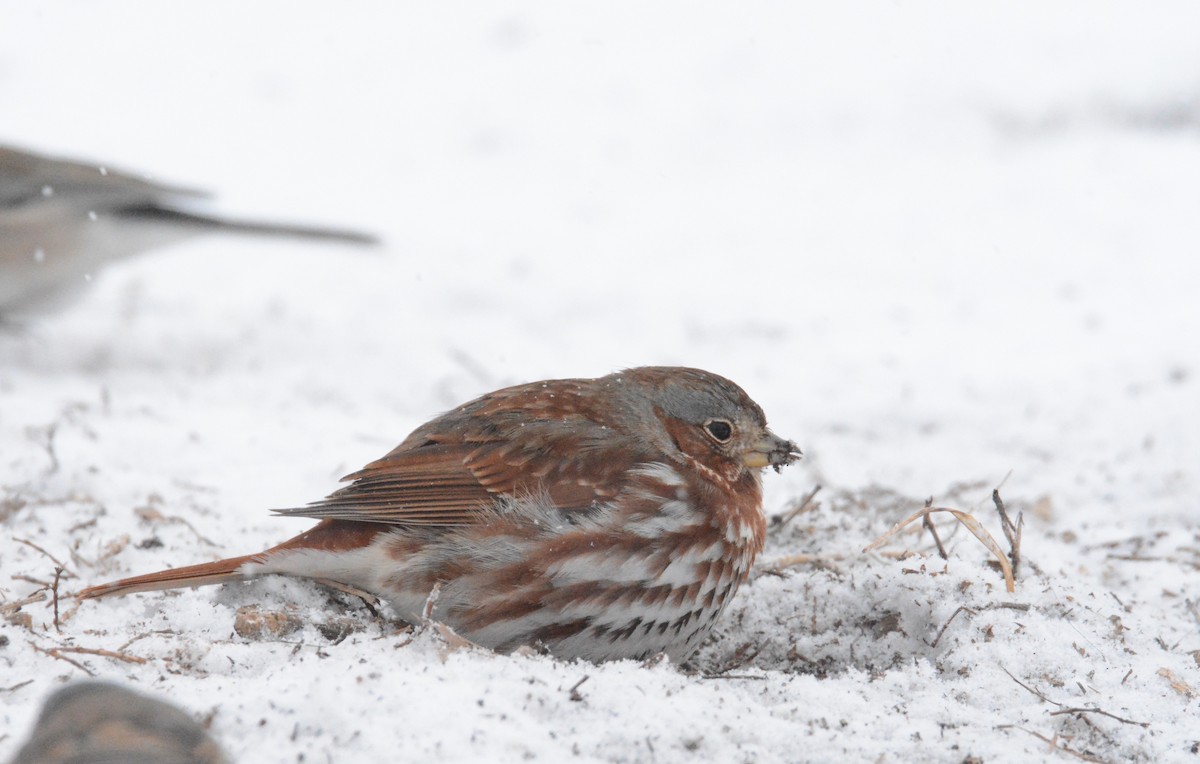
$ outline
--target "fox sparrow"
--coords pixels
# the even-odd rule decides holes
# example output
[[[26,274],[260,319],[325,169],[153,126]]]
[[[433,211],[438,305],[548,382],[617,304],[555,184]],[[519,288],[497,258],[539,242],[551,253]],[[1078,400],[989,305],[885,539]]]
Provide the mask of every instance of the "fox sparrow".
[[[438,594],[430,616],[478,644],[506,652],[523,645],[542,645],[557,657],[599,660],[648,657],[662,652],[679,661],[696,649],[745,578],[765,539],[760,468],[786,466],[801,457],[796,445],[769,432],[762,409],[731,381],[700,369],[644,366],[598,378],[543,381],[497,390],[423,424],[387,455],[346,478],[351,483],[321,501],[279,514],[320,519],[315,527],[265,552],[130,578],[86,589],[80,597],[212,584],[277,574],[332,580],[373,593],[390,602],[404,619],[417,621],[436,586]]]

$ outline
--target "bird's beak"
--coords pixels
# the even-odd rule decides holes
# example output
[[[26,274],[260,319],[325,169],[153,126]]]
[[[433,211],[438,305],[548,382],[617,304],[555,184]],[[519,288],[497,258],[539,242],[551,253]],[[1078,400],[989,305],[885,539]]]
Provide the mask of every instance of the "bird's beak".
[[[801,458],[802,453],[794,442],[778,437],[768,430],[763,437],[752,445],[742,456],[743,463],[748,467],[753,468],[773,467],[778,472],[782,466],[790,464]]]

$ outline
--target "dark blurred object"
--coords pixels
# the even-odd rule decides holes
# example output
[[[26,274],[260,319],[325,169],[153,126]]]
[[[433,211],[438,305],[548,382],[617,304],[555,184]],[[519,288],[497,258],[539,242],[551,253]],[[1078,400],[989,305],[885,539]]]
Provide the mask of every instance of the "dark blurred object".
[[[103,682],[77,682],[57,691],[47,700],[30,739],[10,764],[221,764],[226,761],[220,750],[198,723],[181,710],[167,703]]]
[[[355,231],[223,219],[189,211],[187,205],[207,196],[203,191],[154,183],[98,165],[44,156],[0,145],[0,316],[29,312],[48,307],[81,288],[104,263],[175,241],[210,232],[283,236],[359,244],[376,244],[376,237]]]

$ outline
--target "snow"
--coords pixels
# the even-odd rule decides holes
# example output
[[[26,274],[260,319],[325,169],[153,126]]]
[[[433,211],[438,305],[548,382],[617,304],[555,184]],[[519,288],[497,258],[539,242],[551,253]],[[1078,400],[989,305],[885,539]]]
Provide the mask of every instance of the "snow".
[[[434,414],[503,384],[653,363],[702,366],[739,381],[807,458],[765,479],[766,511],[776,516],[820,483],[814,508],[772,532],[760,568],[690,665],[587,664],[452,648],[430,629],[409,635],[346,596],[291,579],[61,606],[61,633],[48,600],[29,604],[0,626],[0,761],[15,753],[45,696],[85,671],[38,651],[62,645],[120,651],[144,663],[71,653],[89,671],[176,701],[204,719],[234,761],[866,761],[1192,761],[1200,741],[1200,306],[1200,52],[1194,3],[821,4],[339,4],[214,2],[194,6],[96,1],[11,5],[0,28],[2,140],[217,192],[210,208],[246,216],[358,226],[385,237],[379,251],[223,237],[196,240],[104,269],[75,305],[0,335],[0,609],[39,591],[64,563],[63,593],[110,578],[260,550],[305,527],[267,512],[319,498]],[[860,550],[926,500],[972,512],[1004,544],[990,498],[995,486],[1026,522],[1015,593],[1008,594],[984,547],[941,515],[949,560],[914,530],[872,555]],[[250,640],[233,633],[236,609],[294,607],[305,626],[287,637]]]

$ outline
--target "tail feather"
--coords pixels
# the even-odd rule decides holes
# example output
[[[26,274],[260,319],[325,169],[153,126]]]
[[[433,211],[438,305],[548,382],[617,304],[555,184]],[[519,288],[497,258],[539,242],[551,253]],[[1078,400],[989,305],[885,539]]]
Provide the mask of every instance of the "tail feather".
[[[373,234],[347,229],[221,218],[155,204],[123,208],[119,213],[126,218],[147,222],[155,221],[177,225],[193,226],[202,230],[211,230],[253,235],[281,236],[305,239],[341,242],[363,246],[372,246],[380,243],[379,238]]]
[[[277,553],[298,550],[312,550],[331,552],[354,550],[368,546],[380,533],[384,533],[388,526],[380,523],[327,519],[299,535],[262,552],[137,576],[85,588],[75,596],[79,599],[90,599],[108,596],[167,589],[206,586],[246,580],[261,574],[257,571],[249,574],[242,572],[243,566],[250,563],[264,563]],[[306,576],[301,572],[291,571],[289,575]]]
[[[263,554],[253,554],[162,571],[123,579],[87,588],[76,594],[78,599],[89,599],[115,595],[175,588],[185,588],[219,584],[247,579],[249,577],[238,571],[244,564],[262,561]]]

